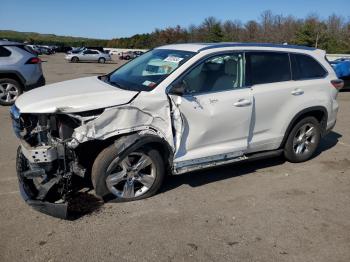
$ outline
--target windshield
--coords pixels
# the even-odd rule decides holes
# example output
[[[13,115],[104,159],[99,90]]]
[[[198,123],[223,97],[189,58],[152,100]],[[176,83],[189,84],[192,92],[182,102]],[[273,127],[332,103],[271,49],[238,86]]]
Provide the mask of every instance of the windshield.
[[[138,91],[151,91],[162,81],[196,53],[192,52],[182,51],[177,50],[155,49],[142,55],[121,67],[109,75],[106,80],[109,83],[123,89]]]

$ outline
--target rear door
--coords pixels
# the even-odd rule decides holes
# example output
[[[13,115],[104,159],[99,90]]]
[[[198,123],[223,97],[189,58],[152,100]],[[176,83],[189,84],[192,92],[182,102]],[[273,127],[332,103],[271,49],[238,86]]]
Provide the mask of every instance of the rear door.
[[[269,150],[276,149],[280,144],[284,135],[281,131],[285,123],[289,121],[289,113],[293,111],[296,106],[297,101],[304,91],[297,87],[292,79],[289,53],[285,52],[259,51],[245,52],[246,62],[246,77],[247,83],[251,88],[254,99],[254,122],[252,126],[252,135],[249,142],[249,152]]]

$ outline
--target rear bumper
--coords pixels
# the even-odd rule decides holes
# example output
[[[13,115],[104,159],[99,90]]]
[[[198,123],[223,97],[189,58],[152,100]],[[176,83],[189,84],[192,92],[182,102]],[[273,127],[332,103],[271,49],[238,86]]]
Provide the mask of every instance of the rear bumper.
[[[45,77],[42,75],[41,75],[36,83],[30,85],[26,85],[26,86],[25,90],[28,91],[35,88],[40,87],[45,85],[46,83]]]

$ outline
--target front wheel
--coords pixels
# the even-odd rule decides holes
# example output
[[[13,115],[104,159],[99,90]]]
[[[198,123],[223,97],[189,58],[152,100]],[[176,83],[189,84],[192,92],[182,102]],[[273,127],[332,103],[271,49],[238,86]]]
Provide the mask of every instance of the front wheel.
[[[77,57],[73,57],[71,60],[71,62],[75,63],[79,62],[79,58]]]
[[[296,124],[290,133],[286,142],[284,150],[284,154],[287,160],[291,162],[303,162],[308,160],[312,157],[316,150],[319,144],[321,135],[321,129],[319,121],[313,117],[306,117]]]
[[[106,61],[106,59],[104,58],[99,58],[98,61],[98,63],[100,63],[104,64]]]
[[[106,199],[114,199],[118,202],[130,201],[142,199],[152,196],[158,191],[162,184],[164,177],[164,163],[159,151],[149,148],[143,147],[130,153],[122,159],[119,159],[115,145],[113,144],[101,152],[96,159],[93,165],[92,172],[92,181],[96,194]]]

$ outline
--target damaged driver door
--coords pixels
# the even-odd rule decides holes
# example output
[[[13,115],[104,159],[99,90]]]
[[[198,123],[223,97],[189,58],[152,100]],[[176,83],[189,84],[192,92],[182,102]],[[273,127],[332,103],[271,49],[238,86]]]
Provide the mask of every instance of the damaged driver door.
[[[171,95],[181,113],[183,125],[180,143],[176,152],[174,162],[179,163],[184,161],[201,160],[208,158],[208,161],[228,157],[232,158],[242,156],[247,149],[250,125],[253,105],[253,101],[250,88],[244,88],[244,58],[243,53],[226,53],[209,58],[197,65],[184,76],[179,79],[179,83],[184,86],[184,94],[180,96]]]

